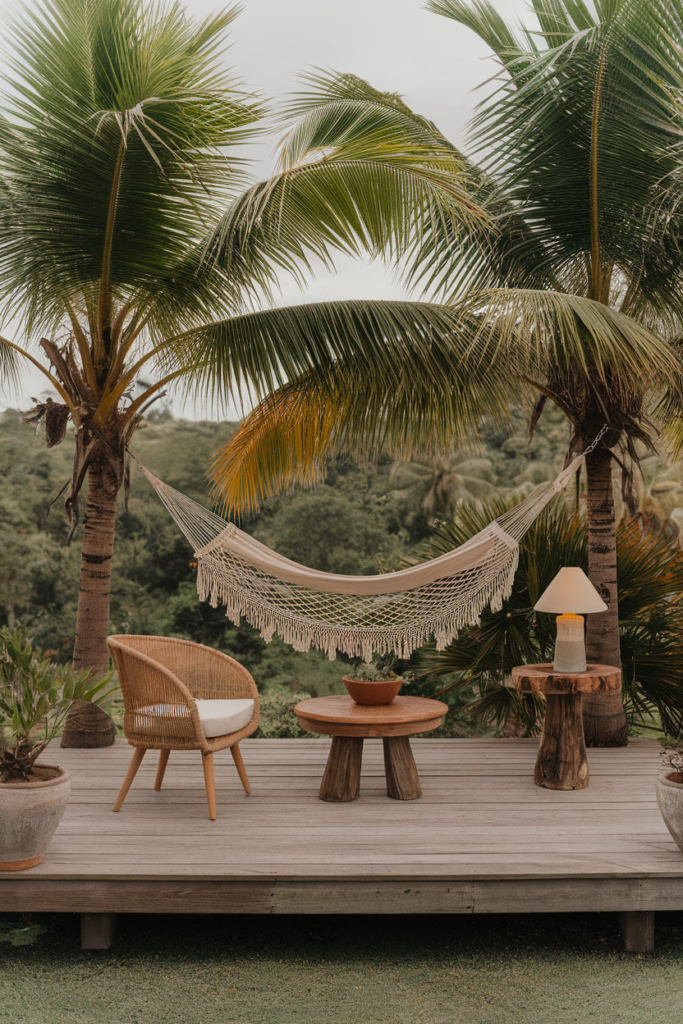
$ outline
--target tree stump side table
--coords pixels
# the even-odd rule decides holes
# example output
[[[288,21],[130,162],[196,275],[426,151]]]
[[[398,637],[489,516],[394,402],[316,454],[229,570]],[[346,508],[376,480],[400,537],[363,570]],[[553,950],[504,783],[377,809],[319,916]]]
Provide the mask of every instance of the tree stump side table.
[[[556,790],[575,790],[585,788],[589,781],[589,769],[585,745],[582,714],[582,694],[587,692],[616,691],[621,689],[621,674],[619,669],[607,665],[588,664],[586,672],[577,674],[554,673],[552,663],[514,667],[512,671],[513,681],[519,693],[539,692],[545,694],[546,712],[534,773],[535,785]]]
[[[381,737],[383,741],[387,794],[394,799],[411,800],[421,797],[421,786],[408,736],[433,730],[441,724],[449,708],[445,703],[428,698],[398,696],[387,706],[360,706],[347,696],[329,696],[301,701],[295,708],[302,727],[312,732],[332,735],[332,743],[319,793],[320,799],[331,802],[348,802],[359,798],[363,743],[365,737]]]

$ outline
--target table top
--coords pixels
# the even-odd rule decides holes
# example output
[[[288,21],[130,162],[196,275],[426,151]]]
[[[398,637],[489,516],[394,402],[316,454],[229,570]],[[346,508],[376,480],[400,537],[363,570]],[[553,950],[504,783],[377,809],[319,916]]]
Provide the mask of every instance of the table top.
[[[518,692],[540,692],[548,694],[571,694],[621,690],[621,671],[613,666],[589,663],[586,672],[574,674],[554,672],[552,663],[518,666],[512,669],[512,678]]]
[[[315,731],[331,733],[337,732],[336,726],[341,727],[344,735],[352,735],[355,728],[359,730],[358,735],[381,735],[385,729],[388,735],[409,734],[413,725],[415,733],[422,731],[420,725],[435,729],[448,711],[448,705],[435,699],[398,695],[389,705],[367,706],[356,704],[349,695],[337,695],[303,700],[294,709],[299,718],[316,725]],[[365,731],[371,729],[371,733]]]

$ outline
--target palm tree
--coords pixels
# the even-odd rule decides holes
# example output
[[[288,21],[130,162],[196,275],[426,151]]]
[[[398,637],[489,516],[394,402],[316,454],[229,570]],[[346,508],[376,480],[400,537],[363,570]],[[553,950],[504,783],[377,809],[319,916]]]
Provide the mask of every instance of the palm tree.
[[[397,494],[419,495],[423,512],[431,516],[452,514],[457,502],[491,500],[495,497],[496,489],[492,481],[493,474],[491,464],[485,459],[472,459],[469,453],[452,452],[436,457],[422,457],[416,454],[411,461],[396,461],[392,467],[390,477]]]
[[[435,147],[427,127],[401,113],[400,103],[359,107],[355,121],[326,126],[335,155],[314,167],[290,166],[271,182],[248,187],[235,149],[263,117],[263,106],[222,68],[226,34],[236,7],[198,22],[187,17],[178,3],[135,0],[42,0],[13,25],[7,108],[0,121],[0,299],[17,335],[0,339],[0,368],[12,377],[21,356],[40,370],[56,394],[34,409],[31,418],[44,421],[48,447],[63,440],[69,419],[75,428],[76,454],[65,506],[74,526],[79,493],[88,482],[74,661],[77,667],[108,667],[109,586],[118,494],[124,474],[126,448],[146,406],[173,381],[184,378],[204,395],[264,394],[289,379],[327,364],[331,351],[383,372],[418,336],[445,335],[450,314],[428,304],[359,302],[267,309],[280,271],[302,274],[315,254],[330,262],[334,250],[400,253],[418,224],[439,221],[444,232],[456,232],[485,216],[470,199],[458,156]]]
[[[674,41],[683,41],[683,5],[677,0],[596,2],[594,14],[583,2],[534,0],[533,7],[540,28],[541,48],[527,29],[519,42],[488,1],[428,0],[428,8],[471,28],[488,44],[505,71],[493,98],[482,106],[475,121],[478,147],[492,147],[484,167],[523,223],[524,240],[507,239],[507,255],[537,268],[524,276],[526,286],[565,291],[617,310],[672,341],[680,333],[682,263],[679,253],[680,219],[676,214],[678,192],[671,179],[676,170],[674,125],[678,120],[674,98],[683,82],[681,55]],[[601,422],[611,427],[602,444],[587,458],[588,566],[590,577],[609,605],[609,611],[587,620],[587,655],[593,661],[621,665],[618,610],[616,531],[611,467],[615,458],[628,474],[628,461],[637,462],[637,442],[655,448],[650,413],[656,393],[665,389],[673,366],[648,366],[640,383],[625,388],[618,365],[602,378],[593,362],[573,359],[555,334],[531,373],[522,365],[522,376],[537,392],[536,417],[549,399],[565,412],[573,428],[572,447],[585,447]],[[583,707],[588,743],[626,743],[626,721],[615,697],[590,696]],[[448,247],[433,245],[430,272],[434,276]],[[486,309],[486,316],[499,316],[501,298]],[[502,275],[497,284],[515,284],[515,272]],[[446,287],[452,271],[444,266],[441,285]],[[527,308],[533,296],[517,300]]]
[[[572,426],[571,451],[583,450],[607,423],[609,430],[587,459],[588,570],[610,609],[588,619],[587,648],[590,661],[621,665],[612,464],[637,463],[638,445],[655,448],[654,409],[668,388],[670,408],[680,410],[680,362],[676,351],[683,311],[679,166],[683,76],[683,6],[679,0],[596,0],[594,12],[580,0],[531,0],[540,27],[516,35],[487,0],[430,0],[428,8],[471,28],[490,46],[501,68],[492,97],[480,107],[474,122],[474,145],[483,166],[467,163],[475,197],[495,221],[495,230],[480,223],[456,234],[437,220],[414,234],[407,277],[441,298],[461,328],[459,372],[478,389],[495,376],[510,385],[497,387],[489,411],[503,416],[511,392],[533,405],[532,428],[547,401],[556,403]],[[394,367],[388,381],[366,380],[341,358],[330,368],[291,381],[258,407],[216,461],[213,472],[216,493],[230,508],[246,508],[291,483],[311,483],[323,470],[323,457],[342,448],[367,452],[379,447],[403,450],[424,443],[452,445],[449,430],[462,435],[463,422],[477,404],[454,401],[454,370],[449,368],[440,387],[412,357],[404,368]],[[587,698],[584,710],[587,743],[594,745],[626,744],[628,727],[619,695]],[[312,135],[325,110],[338,102],[333,82],[324,98],[319,92],[299,101],[291,146]],[[455,149],[433,128],[445,151]]]

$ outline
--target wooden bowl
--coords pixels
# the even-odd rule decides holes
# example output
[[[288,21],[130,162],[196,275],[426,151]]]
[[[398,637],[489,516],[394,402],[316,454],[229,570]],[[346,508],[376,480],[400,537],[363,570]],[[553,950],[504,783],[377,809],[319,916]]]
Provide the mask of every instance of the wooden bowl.
[[[402,678],[391,680],[369,681],[357,681],[350,677],[344,676],[343,681],[349,694],[357,704],[365,706],[389,705],[396,696],[401,688],[403,682]]]

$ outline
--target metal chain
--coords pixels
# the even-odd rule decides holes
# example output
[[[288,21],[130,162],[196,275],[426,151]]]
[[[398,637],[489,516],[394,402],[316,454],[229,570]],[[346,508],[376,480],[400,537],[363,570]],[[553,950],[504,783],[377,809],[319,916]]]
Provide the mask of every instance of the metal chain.
[[[592,442],[583,452],[583,456],[590,454],[596,447],[599,442],[603,436],[609,429],[609,424],[604,424],[602,428],[598,434]]]

